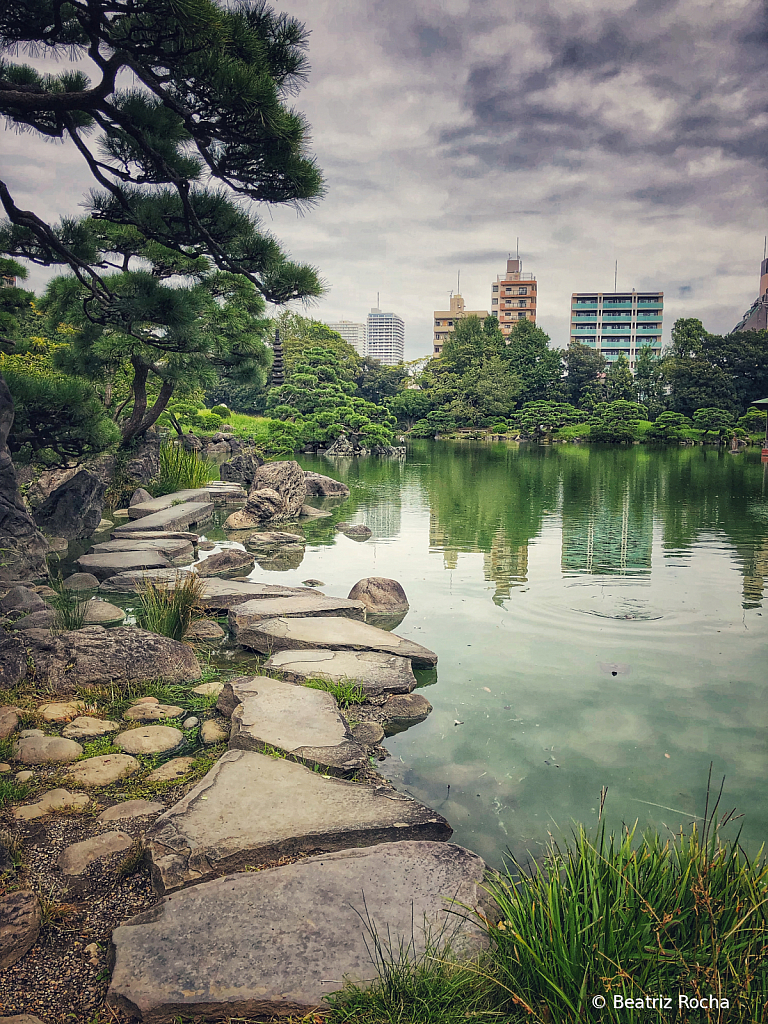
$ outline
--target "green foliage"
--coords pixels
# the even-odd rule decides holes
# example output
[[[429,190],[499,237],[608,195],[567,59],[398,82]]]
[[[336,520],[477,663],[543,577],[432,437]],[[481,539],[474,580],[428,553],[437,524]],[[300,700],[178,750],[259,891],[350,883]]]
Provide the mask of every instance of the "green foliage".
[[[340,708],[345,709],[355,704],[363,704],[366,699],[364,688],[353,680],[344,680],[334,681],[318,678],[306,680],[303,685],[307,687],[331,693]]]
[[[219,416],[223,423],[229,415],[229,409],[224,405],[217,405],[210,409],[211,414]]]
[[[283,347],[285,371],[288,378],[292,376],[298,365],[306,362],[308,351],[320,348],[333,353],[338,377],[349,384],[357,380],[361,370],[362,359],[353,347],[325,324],[291,311],[285,310],[273,320],[270,326],[270,336],[273,337],[275,328],[279,329],[281,342]]]
[[[49,598],[49,604],[55,609],[55,629],[61,631],[78,630],[84,627],[90,598],[85,592],[68,589],[65,585],[61,575],[49,578],[48,585],[56,592],[54,597]]]
[[[639,438],[639,422],[647,418],[647,410],[643,405],[630,401],[618,400],[613,402],[601,403],[594,407],[590,424],[590,440],[605,443],[631,443]]]
[[[175,582],[172,586],[156,583],[150,580],[143,582],[138,592],[139,605],[136,610],[136,623],[139,628],[179,641],[183,641],[192,623],[203,617],[200,602],[205,586],[205,580],[192,571],[184,574],[178,574]]]
[[[10,778],[4,775],[0,775],[0,808],[3,808],[13,803],[19,802],[25,799],[29,794],[31,787],[29,783],[20,783],[13,778]]]
[[[386,403],[387,408],[391,415],[396,419],[397,423],[405,428],[413,427],[417,420],[421,420],[432,409],[432,402],[429,394],[419,388],[409,388],[401,391]]]
[[[653,417],[664,411],[667,398],[665,391],[666,383],[662,360],[656,356],[650,346],[646,345],[637,350],[636,354],[634,383],[637,400],[644,404],[648,408],[649,414]]]
[[[561,357],[567,374],[565,384],[568,400],[571,404],[581,407],[586,394],[594,392],[602,388],[601,376],[606,372],[606,361],[602,353],[582,343],[572,341]]]
[[[522,432],[529,437],[536,439],[551,435],[557,430],[568,425],[586,420],[586,415],[568,403],[562,403],[543,401],[525,403],[520,413],[515,416],[515,421],[519,426]]]
[[[366,400],[375,404],[382,404],[396,396],[402,387],[410,378],[407,369],[403,366],[388,366],[371,357],[364,357],[361,361],[360,370],[355,381],[358,395]]]
[[[542,401],[561,402],[566,395],[562,377],[561,353],[549,347],[549,338],[545,332],[526,319],[517,322],[510,333],[508,339],[509,343],[503,354],[513,372],[520,381],[520,391],[526,402]]]
[[[317,447],[326,447],[343,433],[356,445],[366,447],[391,444],[395,420],[384,407],[378,406],[354,395],[355,385],[344,378],[344,368],[332,350],[321,348],[309,348],[304,351],[304,361],[295,364],[285,384],[270,391],[267,407],[275,416],[294,425],[297,437],[302,443]]]
[[[754,407],[752,407],[742,416],[737,421],[737,425],[751,434],[764,434],[766,426],[766,412]]]
[[[694,414],[693,418],[694,426],[707,434],[716,434],[720,439],[734,432],[734,418],[729,411],[717,408],[699,408]]]
[[[606,382],[607,397],[611,402],[618,401],[633,402],[636,396],[634,383],[628,360],[625,355],[620,355],[611,365],[607,375]]]
[[[217,478],[218,471],[216,466],[202,458],[194,451],[186,450],[181,443],[166,441],[160,446],[159,457],[159,474],[154,484],[154,489],[158,495],[171,493],[188,488],[200,488],[210,481]]]
[[[677,412],[665,411],[658,416],[646,433],[647,439],[661,441],[679,441],[686,437],[692,425],[690,419]]]

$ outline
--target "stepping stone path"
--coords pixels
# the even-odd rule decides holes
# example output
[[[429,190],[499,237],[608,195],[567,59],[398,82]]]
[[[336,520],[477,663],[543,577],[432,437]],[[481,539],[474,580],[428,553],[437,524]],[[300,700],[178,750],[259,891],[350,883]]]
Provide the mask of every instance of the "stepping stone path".
[[[191,692],[197,695],[203,696],[214,695],[219,695],[224,688],[225,683],[213,681],[201,684],[193,688]]]
[[[307,590],[299,587],[295,588],[269,584],[212,578],[207,578],[200,602],[201,607],[209,611],[228,611],[230,608],[248,601],[298,596],[307,596]],[[315,595],[323,596],[314,590]]]
[[[280,531],[270,531],[268,532],[257,532],[250,534],[245,543],[247,550],[255,552],[271,552],[278,547],[297,545],[303,547],[307,542],[303,535]]]
[[[0,740],[5,740],[14,732],[18,724],[18,720],[17,709],[12,707],[0,707]]]
[[[437,662],[437,654],[414,642],[362,622],[340,617],[303,617],[299,618],[277,618],[253,624],[237,638],[241,645],[265,654],[271,654],[275,651],[303,649],[326,650],[352,650],[375,651],[410,658],[415,667],[433,667]]]
[[[155,754],[166,753],[176,749],[181,745],[184,739],[183,733],[175,728],[164,726],[146,726],[120,733],[114,740],[114,745],[128,754]]]
[[[71,793],[65,789],[59,788],[47,792],[34,803],[24,805],[13,809],[13,816],[20,820],[31,820],[59,810],[82,808],[88,805],[90,799],[86,794],[78,793]]]
[[[228,750],[207,774],[182,800],[157,819],[146,838],[153,883],[160,895],[223,874],[261,865],[276,858],[306,851],[330,851],[405,839],[447,840],[453,831],[444,818],[424,805],[381,787],[363,786],[336,778],[326,778],[295,762],[250,751]]]
[[[189,502],[205,502],[212,500],[210,492],[204,488],[188,488],[179,491],[153,498],[129,506],[129,516],[131,520],[135,520],[148,517],[155,514]]]
[[[108,754],[98,756],[81,761],[69,770],[67,777],[71,782],[77,782],[87,787],[97,787],[109,785],[137,772],[141,766],[139,761],[127,754]]]
[[[226,632],[216,621],[200,620],[192,623],[184,637],[185,641],[190,642],[214,642],[220,640],[226,636]]]
[[[93,600],[88,603],[85,616],[85,623],[89,625],[101,625],[105,626],[114,625],[119,625],[124,621],[126,614],[124,610],[108,602],[100,600]]]
[[[327,597],[310,591],[284,598],[269,598],[249,601],[234,607],[229,611],[228,619],[230,629],[236,642],[248,646],[248,631],[253,625],[272,618],[289,618],[319,616],[330,616],[354,619],[363,622],[365,618],[365,607],[361,602],[338,598]]]
[[[102,812],[98,817],[97,821],[108,821],[128,819],[146,816],[151,816],[161,813],[165,810],[165,805],[157,802],[153,802],[142,799],[135,799],[116,804]]]
[[[147,778],[147,782],[162,782],[173,781],[187,774],[196,759],[191,756],[183,756],[171,759],[152,771]]]
[[[64,582],[65,589],[79,591],[96,590],[99,586],[99,580],[92,573],[86,572],[79,572],[71,575]]]
[[[130,530],[126,538],[121,538],[121,533],[122,527],[118,527],[112,534],[112,540],[148,541],[157,540],[163,541],[178,540],[188,541],[194,546],[198,544],[199,539],[199,535],[193,532],[185,531],[145,530]]]
[[[113,934],[116,959],[106,1003],[113,1008],[140,1013],[144,1021],[169,1020],[177,1015],[244,1018],[294,1015],[297,1019],[326,1006],[322,997],[341,988],[343,978],[366,986],[377,974],[367,951],[371,940],[366,928],[369,919],[396,960],[399,948],[412,948],[415,959],[425,952],[427,939],[449,941],[453,955],[470,958],[488,945],[471,909],[488,911],[483,885],[486,866],[480,857],[461,847],[439,842],[397,842],[313,857],[282,867],[240,874],[194,886],[120,926]]]
[[[128,572],[118,573],[102,582],[99,587],[100,592],[113,593],[133,593],[137,591],[149,581],[159,585],[163,584],[171,588],[179,580],[183,581],[191,570],[187,568],[169,568],[165,569],[137,570]]]
[[[194,556],[194,546],[190,540],[158,537],[154,539],[136,538],[118,539],[96,544],[89,550],[88,554],[96,554],[131,551],[158,551],[175,565],[191,561]]]
[[[65,738],[77,740],[88,740],[116,731],[120,728],[118,723],[111,721],[84,716],[75,719],[63,728],[62,733]]]
[[[184,502],[124,524],[118,529],[114,531],[113,536],[122,538],[148,531],[166,531],[171,532],[188,531],[189,527],[201,525],[209,521],[213,515],[214,505],[212,501]],[[140,506],[134,506],[131,513]]]
[[[151,722],[163,721],[169,719],[176,719],[184,715],[184,711],[181,707],[157,703],[156,699],[152,702],[140,702],[128,708],[123,715],[124,720],[128,721]]]
[[[22,763],[35,765],[52,762],[73,762],[83,754],[83,747],[74,740],[56,736],[47,736],[40,730],[25,730],[17,741],[14,747],[14,758]]]
[[[264,664],[264,670],[275,673],[292,682],[301,683],[308,679],[321,678],[335,682],[348,681],[362,687],[367,696],[392,693],[406,693],[412,691],[417,683],[409,658],[374,651],[306,650],[285,650],[274,653]]]
[[[81,556],[76,563],[83,569],[91,573],[101,581],[122,572],[139,569],[169,568],[171,564],[167,558],[157,550],[152,549],[144,551],[117,551]]]
[[[230,749],[263,751],[267,746],[279,750],[311,766],[316,765],[339,774],[350,774],[367,765],[367,753],[353,738],[346,720],[340,713],[332,694],[263,676],[236,680],[226,684],[218,705],[235,706],[231,713]]]
[[[131,837],[125,833],[119,832],[104,832],[69,846],[63,850],[57,862],[65,877],[74,877],[82,875],[94,862],[107,860],[113,858],[117,854],[126,852],[132,845],[133,841]]]
[[[36,941],[42,925],[42,912],[37,895],[30,891],[22,890],[0,897],[0,970],[5,970],[23,957]]]

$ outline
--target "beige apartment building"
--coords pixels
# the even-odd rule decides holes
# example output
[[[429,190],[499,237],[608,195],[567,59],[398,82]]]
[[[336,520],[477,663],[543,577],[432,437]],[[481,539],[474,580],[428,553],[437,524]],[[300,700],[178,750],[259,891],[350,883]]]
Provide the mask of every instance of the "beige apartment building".
[[[537,294],[537,282],[534,274],[522,272],[522,261],[517,258],[507,260],[507,272],[503,275],[498,275],[491,287],[491,314],[498,318],[502,333],[507,338],[515,323],[519,320],[527,319],[536,324]]]
[[[466,310],[463,297],[459,294],[453,294],[450,299],[450,310],[434,310],[434,356],[440,356],[445,342],[454,330],[456,321],[468,316],[476,316],[482,320],[486,318],[489,314],[487,310]]]

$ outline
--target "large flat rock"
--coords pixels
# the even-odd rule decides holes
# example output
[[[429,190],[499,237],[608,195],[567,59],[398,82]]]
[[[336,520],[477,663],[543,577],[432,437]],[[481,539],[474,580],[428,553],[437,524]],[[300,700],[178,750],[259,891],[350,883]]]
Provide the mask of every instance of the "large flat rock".
[[[153,883],[160,895],[227,873],[261,865],[277,858],[307,852],[326,852],[406,839],[447,840],[453,831],[444,818],[426,806],[385,789],[324,777],[306,767],[289,760],[250,751],[231,750],[222,756],[205,777],[180,801],[159,818],[147,835],[147,848]]]
[[[147,517],[175,506],[191,502],[204,502],[213,500],[211,492],[205,488],[190,488],[158,497],[130,506],[128,512],[131,520]]]
[[[127,538],[115,539],[93,545],[88,553],[93,554],[132,551],[158,551],[166,557],[174,565],[191,561],[194,556],[194,547],[192,542],[185,539],[156,537],[158,538]]]
[[[173,585],[179,578],[183,580],[190,569],[184,568],[167,568],[165,569],[133,570],[119,573],[104,580],[99,586],[100,592],[109,593],[134,593],[150,582],[157,584]]]
[[[247,602],[259,600],[295,597],[324,596],[317,591],[312,591],[305,588],[295,588],[268,584],[213,578],[205,578],[204,590],[200,602],[201,606],[212,611],[226,611],[235,606]]]
[[[437,662],[437,655],[419,644],[363,622],[341,617],[320,616],[312,617],[289,618],[285,617],[256,622],[242,628],[237,638],[239,644],[262,653],[271,655],[274,651],[310,649],[315,650],[346,650],[375,651],[410,658],[415,667],[433,667]]]
[[[281,751],[311,766],[317,766],[341,774],[350,774],[367,765],[366,750],[354,740],[346,720],[340,713],[332,694],[263,676],[233,680],[226,684],[219,702],[226,703],[228,697],[237,702],[231,715],[230,749],[263,751],[269,748]]]
[[[81,556],[77,561],[77,565],[84,571],[93,574],[100,582],[119,573],[132,570],[169,568],[172,564],[159,550],[149,548],[144,550],[103,552]]]
[[[410,659],[377,651],[329,650],[285,650],[274,653],[263,666],[265,670],[295,683],[302,683],[309,679],[321,678],[334,682],[349,681],[361,686],[367,695],[409,693],[415,688],[417,681],[412,668]]]
[[[255,623],[274,618],[284,618],[326,616],[342,617],[361,621],[365,621],[365,607],[362,602],[324,596],[309,589],[284,597],[260,598],[239,604],[231,609],[228,616],[229,626],[235,640],[239,642],[241,633]]]
[[[137,533],[149,531],[187,531],[190,527],[208,522],[213,514],[214,506],[213,502],[209,500],[200,500],[169,507],[122,525],[118,531],[114,531],[113,536],[126,537]],[[134,506],[131,512],[138,507]]]
[[[485,865],[479,856],[451,843],[397,842],[310,858],[287,866],[233,875],[179,893],[115,929],[112,936],[116,957],[106,1004],[156,1024],[181,1016],[204,1014],[210,1019],[305,1015],[326,1005],[322,997],[341,988],[345,977],[360,985],[370,984],[377,974],[368,953],[372,938],[366,928],[370,922],[396,962],[401,947],[420,957],[428,941],[441,948],[449,944],[455,957],[472,956],[488,944],[469,908],[488,911],[483,886]]]

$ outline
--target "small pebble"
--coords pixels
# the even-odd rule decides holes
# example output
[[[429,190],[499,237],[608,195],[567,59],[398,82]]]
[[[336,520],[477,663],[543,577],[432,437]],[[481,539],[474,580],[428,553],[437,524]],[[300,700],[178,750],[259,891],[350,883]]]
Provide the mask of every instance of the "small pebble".
[[[197,717],[193,716],[183,721],[183,729],[191,729],[197,727],[200,723]]]

